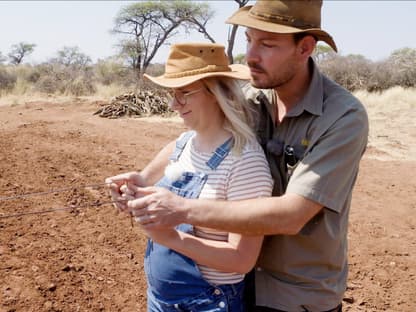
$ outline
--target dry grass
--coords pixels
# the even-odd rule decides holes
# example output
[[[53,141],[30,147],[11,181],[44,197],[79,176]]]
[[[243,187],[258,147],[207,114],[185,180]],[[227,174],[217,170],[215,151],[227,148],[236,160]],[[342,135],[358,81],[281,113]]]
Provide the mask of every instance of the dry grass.
[[[19,83],[19,79],[14,89],[10,92],[4,93],[0,93],[0,106],[5,106],[10,105],[14,106],[34,102],[63,103],[69,102],[80,99],[86,101],[100,101],[109,102],[111,98],[127,92],[131,92],[131,90],[121,86],[115,85],[105,86],[100,84],[95,86],[97,91],[92,95],[88,96],[72,96],[66,95],[46,94],[34,91],[30,88],[28,83]]]
[[[401,87],[395,87],[380,93],[369,93],[365,91],[358,91],[355,94],[367,108],[370,122],[369,147],[376,149],[382,153],[375,153],[371,157],[383,160],[397,159],[404,160],[416,160],[416,129],[415,125],[416,115],[416,89],[405,89]]]

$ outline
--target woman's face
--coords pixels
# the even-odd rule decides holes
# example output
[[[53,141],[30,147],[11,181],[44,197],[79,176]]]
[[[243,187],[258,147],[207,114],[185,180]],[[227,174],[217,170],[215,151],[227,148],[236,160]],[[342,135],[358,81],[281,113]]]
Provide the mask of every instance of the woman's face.
[[[223,120],[223,114],[214,95],[208,91],[206,87],[200,80],[189,85],[175,89],[171,89],[172,99],[171,104],[171,108],[179,113],[179,115],[183,120],[185,125],[196,131],[202,131],[208,129],[219,122],[222,124]]]

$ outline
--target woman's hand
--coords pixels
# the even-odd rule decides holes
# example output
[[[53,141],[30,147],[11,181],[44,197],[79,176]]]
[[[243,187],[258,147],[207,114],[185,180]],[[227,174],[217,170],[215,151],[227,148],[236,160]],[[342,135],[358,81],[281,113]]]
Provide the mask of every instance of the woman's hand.
[[[151,239],[155,242],[162,245],[169,245],[169,241],[170,242],[175,239],[178,238],[178,234],[176,230],[174,228],[160,229],[148,229],[144,226],[142,226],[139,222],[139,226],[146,236]]]
[[[140,186],[142,187],[146,185],[144,180],[139,172],[130,172],[126,173],[107,178],[105,181],[109,190],[110,195],[115,207],[121,211],[127,211],[127,201],[133,199],[135,194],[131,186],[139,187]]]
[[[136,221],[139,222],[144,230],[167,229],[171,228],[181,223],[185,223],[186,217],[186,213],[185,204],[188,199],[178,196],[171,192],[161,187],[147,187],[143,188],[132,185],[128,188],[134,192],[135,199],[127,201],[127,210],[131,212],[136,218]]]

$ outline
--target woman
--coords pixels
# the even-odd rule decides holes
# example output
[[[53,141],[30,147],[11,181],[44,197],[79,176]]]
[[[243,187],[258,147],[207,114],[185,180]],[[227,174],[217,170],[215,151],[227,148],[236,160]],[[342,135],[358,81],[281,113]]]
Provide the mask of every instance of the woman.
[[[251,123],[244,97],[237,79],[250,79],[249,72],[244,65],[229,65],[222,45],[206,43],[173,44],[166,66],[165,74],[158,77],[144,76],[157,84],[170,89],[172,109],[177,111],[184,122],[191,130],[182,134],[177,140],[162,179],[156,184],[184,197],[235,200],[257,197],[270,196],[273,184],[266,159],[251,128]],[[145,260],[145,270],[148,283],[148,311],[244,311],[242,296],[244,287],[244,275],[252,269],[260,251],[263,237],[245,237],[239,234],[225,232],[183,224],[176,228],[162,231],[146,231],[149,237]],[[122,198],[133,200],[134,188],[116,182],[122,181],[121,175],[107,180],[112,186],[114,200],[121,193]],[[137,184],[150,184],[145,177],[136,174]]]

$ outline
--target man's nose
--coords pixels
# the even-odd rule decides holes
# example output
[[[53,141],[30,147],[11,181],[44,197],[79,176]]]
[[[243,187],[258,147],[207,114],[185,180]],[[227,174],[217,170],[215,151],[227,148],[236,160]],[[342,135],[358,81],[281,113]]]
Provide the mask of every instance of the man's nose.
[[[258,62],[260,59],[256,48],[255,45],[248,43],[247,42],[246,53],[246,61],[247,63],[254,62]]]

